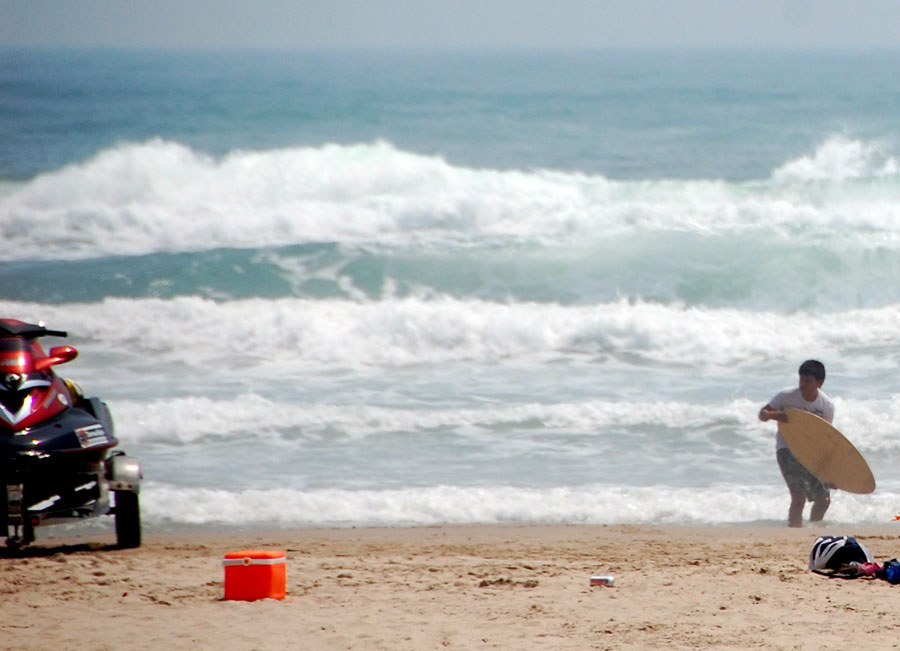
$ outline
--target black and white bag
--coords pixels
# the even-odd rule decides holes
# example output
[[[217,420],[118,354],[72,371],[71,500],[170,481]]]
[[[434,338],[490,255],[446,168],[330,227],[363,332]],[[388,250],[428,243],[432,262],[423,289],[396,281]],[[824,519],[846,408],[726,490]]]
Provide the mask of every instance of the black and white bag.
[[[869,551],[853,537],[843,536],[822,536],[816,540],[810,553],[809,564],[809,569],[815,572],[826,574],[836,574],[855,575],[861,573],[862,564],[875,562]]]

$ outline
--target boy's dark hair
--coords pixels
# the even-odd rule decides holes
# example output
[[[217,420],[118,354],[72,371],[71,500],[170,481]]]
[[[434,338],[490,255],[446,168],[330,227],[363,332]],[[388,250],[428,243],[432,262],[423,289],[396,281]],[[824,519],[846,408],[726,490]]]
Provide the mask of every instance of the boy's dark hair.
[[[824,382],[826,374],[824,365],[819,360],[807,360],[800,365],[799,370],[799,375],[803,376],[804,375],[814,377],[817,381]]]

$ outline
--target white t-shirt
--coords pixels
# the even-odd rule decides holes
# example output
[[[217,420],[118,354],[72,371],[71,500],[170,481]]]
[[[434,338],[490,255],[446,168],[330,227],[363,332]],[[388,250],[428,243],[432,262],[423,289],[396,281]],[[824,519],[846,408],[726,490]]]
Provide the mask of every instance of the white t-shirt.
[[[806,401],[801,394],[799,387],[785,388],[769,401],[768,405],[777,410],[783,410],[787,408],[797,408],[810,412],[819,416],[831,424],[834,416],[834,405],[829,396],[819,389],[816,399],[811,402]],[[776,436],[776,449],[788,447],[779,430]]]

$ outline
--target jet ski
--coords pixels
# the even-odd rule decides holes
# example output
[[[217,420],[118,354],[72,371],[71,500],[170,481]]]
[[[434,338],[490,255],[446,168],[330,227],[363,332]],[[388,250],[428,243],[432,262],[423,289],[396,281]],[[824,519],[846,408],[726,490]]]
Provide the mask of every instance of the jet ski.
[[[0,538],[5,534],[7,547],[21,548],[35,541],[35,531],[38,527],[108,515],[114,516],[117,545],[122,548],[140,547],[142,537],[139,500],[142,471],[139,463],[119,449],[111,415],[105,403],[96,397],[85,397],[75,383],[57,376],[53,368],[75,359],[79,352],[71,345],[54,346],[46,353],[40,342],[42,337],[66,337],[68,333],[13,319],[0,319]]]

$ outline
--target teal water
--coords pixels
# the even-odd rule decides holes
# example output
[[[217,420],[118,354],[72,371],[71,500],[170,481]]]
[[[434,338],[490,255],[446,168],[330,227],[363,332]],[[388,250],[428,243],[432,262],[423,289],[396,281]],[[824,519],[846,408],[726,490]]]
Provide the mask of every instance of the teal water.
[[[855,53],[607,51],[579,53],[425,53],[209,52],[183,53],[74,50],[50,51],[4,50],[0,54],[0,178],[22,179],[86,158],[117,143],[163,137],[218,157],[236,149],[265,150],[332,143],[349,144],[385,139],[403,150],[444,157],[458,166],[499,169],[545,168],[586,172],[618,179],[680,178],[742,180],[765,178],[783,162],[812,151],[827,138],[839,134],[866,141],[894,138],[900,122],[895,109],[900,93],[892,77],[900,55],[896,52]]]

